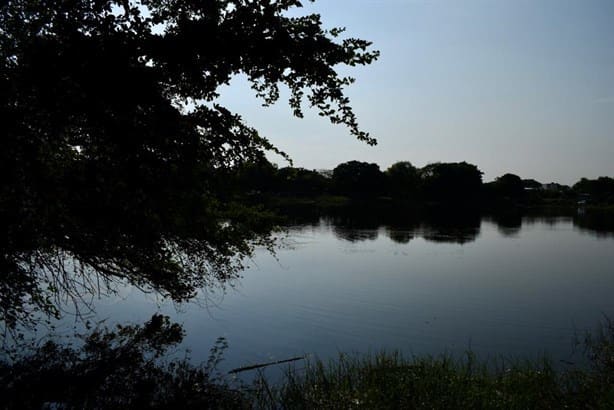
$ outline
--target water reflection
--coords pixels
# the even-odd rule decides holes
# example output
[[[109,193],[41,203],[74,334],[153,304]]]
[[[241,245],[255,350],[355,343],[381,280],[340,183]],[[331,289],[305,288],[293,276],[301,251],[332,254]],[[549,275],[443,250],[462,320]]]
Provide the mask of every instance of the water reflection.
[[[401,244],[406,244],[416,237],[413,230],[407,230],[395,229],[388,226],[386,232],[388,237],[395,242]]]
[[[334,225],[333,230],[334,233],[337,238],[340,239],[352,242],[364,241],[368,240],[375,241],[378,237],[378,230],[374,229],[358,229],[351,226],[338,225]]]
[[[395,209],[379,210],[367,207],[346,207],[323,213],[312,211],[290,215],[292,225],[317,227],[322,224],[329,226],[337,239],[350,242],[376,241],[381,233],[398,244],[407,244],[418,237],[430,242],[465,244],[475,241],[480,235],[482,221],[487,221],[494,224],[501,235],[505,237],[518,237],[523,227],[541,224],[553,227],[561,223],[573,223],[574,228],[601,237],[614,237],[614,212],[599,212],[595,211],[579,213],[574,210],[561,210],[535,211],[528,213],[518,209],[513,209],[486,215],[476,211],[441,209],[422,210],[410,209],[405,210]]]
[[[441,243],[452,243],[463,244],[475,241],[480,234],[481,228],[481,218],[479,213],[467,212],[458,212],[456,213],[447,212],[443,213],[433,213],[429,215],[422,227],[424,240]]]
[[[289,236],[302,240],[302,245],[278,255],[282,266],[259,259],[257,272],[246,272],[242,281],[242,297],[226,299],[219,317],[225,326],[221,328],[232,342],[240,346],[231,360],[235,366],[290,357],[307,352],[330,358],[340,352],[364,352],[383,348],[421,354],[438,354],[444,351],[460,355],[470,347],[477,354],[492,358],[499,354],[519,358],[547,352],[555,360],[574,360],[572,345],[574,334],[591,328],[603,314],[614,312],[611,294],[613,289],[611,241],[596,241],[578,232],[577,223],[581,217],[567,214],[525,215],[519,212],[484,215],[474,212],[433,211],[379,212],[340,209],[333,213],[317,215],[289,230]],[[200,328],[204,320],[200,317],[193,322]]]
[[[371,212],[361,212],[355,209],[351,209],[345,214],[334,214],[326,218],[331,226],[336,237],[343,240],[354,242],[370,240],[372,241],[378,239],[378,229],[381,223],[380,218],[375,214]]]
[[[253,266],[242,274],[236,288],[220,297],[218,306],[206,310],[199,306],[188,306],[179,314],[172,305],[162,304],[162,311],[186,326],[186,347],[192,349],[194,361],[207,360],[209,348],[219,335],[227,337],[232,347],[225,359],[226,369],[313,353],[326,357],[335,356],[339,351],[358,352],[381,349],[401,349],[418,354],[437,354],[446,351],[462,354],[469,347],[484,355],[506,354],[522,357],[546,350],[554,357],[568,360],[574,331],[588,329],[605,313],[613,314],[612,239],[595,241],[592,236],[614,236],[614,223],[605,216],[564,214],[524,215],[517,213],[482,215],[475,212],[454,212],[449,210],[380,212],[340,209],[333,213],[299,215],[287,234],[300,245],[279,250],[275,259],[265,250],[258,252]],[[147,319],[160,304],[126,288],[123,298],[102,299],[96,302],[97,317],[108,317],[117,322]]]
[[[429,211],[410,209],[406,211],[395,209],[384,212],[375,212],[371,209],[365,208],[344,208],[343,212],[339,210],[323,215],[315,214],[308,218],[303,214],[302,220],[293,219],[294,222],[303,225],[317,226],[323,224],[330,227],[336,238],[348,242],[376,241],[382,232],[389,238],[397,243],[406,244],[415,238],[419,237],[431,242],[464,244],[474,241],[480,234],[482,216],[477,212],[462,212],[446,209],[429,210]]]
[[[518,236],[521,229],[522,223],[522,214],[519,212],[513,212],[507,212],[492,216],[491,221],[497,225],[498,232],[505,236]]]
[[[599,237],[614,237],[614,211],[594,211],[592,212],[586,212],[578,213],[573,219],[574,226],[581,231],[590,233]]]

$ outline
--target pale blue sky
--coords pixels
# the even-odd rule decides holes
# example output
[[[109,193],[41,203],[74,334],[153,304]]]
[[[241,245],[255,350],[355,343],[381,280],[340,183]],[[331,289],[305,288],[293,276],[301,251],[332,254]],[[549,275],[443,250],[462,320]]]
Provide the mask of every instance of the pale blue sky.
[[[478,165],[487,181],[508,172],[546,182],[574,183],[581,177],[614,176],[614,1],[564,0],[460,0],[438,1],[401,0],[320,0],[308,4],[302,12],[319,12],[326,27],[346,26],[348,35],[371,40],[381,52],[381,58],[371,66],[354,68],[348,72],[358,80],[348,91],[362,127],[378,139],[379,144],[373,148],[354,139],[344,127],[332,125],[312,112],[306,112],[305,119],[294,119],[284,100],[271,108],[261,108],[241,78],[222,91],[221,102],[243,116],[245,120],[293,158],[296,166],[308,168],[332,168],[342,162],[354,159],[378,163],[383,170],[398,160],[409,160],[418,167],[437,161],[467,161]]]

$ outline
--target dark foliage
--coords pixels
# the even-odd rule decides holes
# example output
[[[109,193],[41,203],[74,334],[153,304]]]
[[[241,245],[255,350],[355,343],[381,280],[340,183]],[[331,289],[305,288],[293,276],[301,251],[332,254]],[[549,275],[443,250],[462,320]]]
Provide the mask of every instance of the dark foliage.
[[[264,151],[276,149],[235,114],[215,103],[219,88],[238,74],[246,74],[257,96],[270,105],[278,99],[280,85],[291,91],[290,104],[296,116],[302,116],[301,104],[304,99],[332,122],[346,125],[357,138],[371,144],[376,142],[359,128],[343,89],[354,80],[337,75],[334,66],[369,64],[378,54],[368,50],[370,43],[354,38],[339,39],[342,29],[323,30],[318,14],[290,19],[284,12],[301,4],[296,0],[123,1],[119,0],[11,0],[0,5],[0,116],[4,127],[0,147],[0,292],[2,319],[10,325],[28,318],[36,308],[52,313],[55,304],[49,298],[64,288],[77,297],[82,293],[70,280],[87,283],[118,278],[181,300],[191,297],[199,286],[233,277],[241,266],[236,257],[249,255],[255,242],[265,242],[269,228],[259,213],[236,202],[224,178],[239,165],[262,159]]]
[[[426,198],[433,200],[450,202],[455,203],[473,201],[479,198],[482,184],[482,173],[475,165],[464,162],[458,163],[438,163],[430,164],[421,169],[420,174],[422,181],[423,191]]]
[[[522,197],[524,193],[524,185],[522,179],[518,176],[514,174],[507,173],[500,177],[495,180],[495,186],[497,191],[499,195],[504,197],[517,199]]]
[[[11,362],[0,362],[0,407],[12,409],[40,409],[46,406],[69,409],[85,408],[96,409],[138,408],[247,408],[247,402],[241,393],[229,387],[217,373],[215,368],[221,357],[225,342],[221,339],[212,350],[208,363],[195,367],[187,359],[163,360],[169,349],[181,342],[183,335],[183,329],[164,316],[155,315],[142,326],[117,326],[115,330],[97,329],[83,338],[83,346],[76,348],[62,345],[49,341],[29,355],[23,356]]]
[[[330,183],[329,179],[315,171],[302,168],[285,167],[279,170],[277,174],[277,191],[284,194],[289,194],[301,196],[315,196],[330,192]]]
[[[524,188],[530,189],[537,190],[542,188],[542,184],[536,180],[534,179],[523,179],[522,182]]]
[[[212,349],[207,363],[195,366],[185,359],[161,359],[182,340],[182,328],[161,315],[155,315],[143,326],[127,326],[109,330],[100,328],[83,337],[83,346],[67,347],[50,342],[10,362],[0,362],[0,407],[9,409],[72,408],[108,409],[125,408],[335,408],[426,408],[430,409],[467,408],[552,408],[605,409],[614,406],[614,324],[606,319],[597,332],[586,334],[578,343],[588,359],[588,366],[572,366],[557,373],[548,360],[516,362],[503,359],[481,363],[470,351],[462,361],[449,356],[405,358],[398,353],[384,353],[362,357],[342,355],[327,365],[316,359],[298,368],[290,368],[280,382],[274,385],[261,377],[253,384],[231,383],[217,369],[227,344],[221,339]]]
[[[332,181],[335,192],[354,197],[373,197],[384,192],[384,175],[380,170],[378,164],[355,161],[350,161],[338,165],[333,171]]]
[[[573,186],[573,190],[580,194],[584,194],[593,201],[599,203],[614,204],[614,178],[606,177],[600,177],[594,180],[583,178]]]
[[[407,161],[402,161],[394,164],[387,169],[385,173],[387,178],[388,186],[388,192],[394,197],[406,199],[415,199],[419,195],[420,183],[420,179],[419,170]]]
[[[236,179],[250,198],[271,204],[276,211],[289,212],[288,207],[279,206],[291,204],[301,206],[304,213],[313,213],[318,207],[328,212],[351,201],[364,207],[365,201],[378,202],[373,212],[388,212],[383,209],[388,206],[382,203],[391,199],[397,207],[405,207],[415,213],[415,208],[434,207],[456,211],[469,210],[474,211],[479,210],[502,215],[506,218],[512,214],[518,214],[521,210],[555,208],[569,212],[575,210],[579,205],[606,210],[612,203],[613,194],[610,177],[601,177],[596,180],[583,179],[572,187],[555,183],[544,184],[532,179],[522,179],[515,174],[507,173],[490,182],[482,183],[482,173],[476,165],[465,163],[431,163],[422,168],[417,168],[407,161],[397,162],[382,173],[376,164],[354,161],[339,164],[333,171],[319,171],[288,167],[278,169],[264,159],[248,164],[236,174]]]
[[[591,364],[590,368],[573,366],[557,372],[549,360],[520,361],[505,359],[482,361],[469,351],[463,359],[441,354],[436,357],[405,357],[399,352],[385,352],[361,356],[342,354],[334,361],[311,360],[299,369],[289,369],[282,385],[269,385],[265,379],[260,382],[267,388],[256,389],[259,408],[374,409],[459,409],[611,409],[614,404],[612,353],[614,328],[609,320],[596,334],[587,334],[583,345]]]

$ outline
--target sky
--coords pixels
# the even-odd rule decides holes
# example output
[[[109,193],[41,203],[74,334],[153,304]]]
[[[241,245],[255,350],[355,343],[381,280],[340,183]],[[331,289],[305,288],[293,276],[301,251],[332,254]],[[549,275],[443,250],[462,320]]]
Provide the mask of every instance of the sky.
[[[543,182],[574,183],[582,177],[614,176],[614,1],[606,0],[318,0],[305,6],[298,14],[320,13],[325,28],[347,27],[346,35],[370,40],[382,56],[371,66],[339,67],[339,72],[354,76],[357,80],[347,91],[362,128],[378,139],[378,146],[372,147],[357,140],[342,126],[330,124],[313,110],[305,112],[305,119],[294,119],[283,94],[276,106],[263,109],[243,78],[238,78],[222,91],[221,103],[241,115],[246,122],[291,156],[295,166],[311,169],[331,169],[340,163],[351,160],[376,162],[383,171],[396,161],[409,161],[419,168],[431,162],[471,162],[484,172],[484,180],[489,181],[508,172]],[[287,166],[280,158],[270,157],[273,162]]]

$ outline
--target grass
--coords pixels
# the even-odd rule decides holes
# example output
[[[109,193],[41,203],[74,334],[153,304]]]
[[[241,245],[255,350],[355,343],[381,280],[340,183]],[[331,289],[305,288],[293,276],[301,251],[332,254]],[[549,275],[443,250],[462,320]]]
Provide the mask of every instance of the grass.
[[[582,344],[591,364],[588,368],[574,368],[557,372],[548,360],[489,363],[479,361],[469,352],[464,359],[453,359],[448,356],[407,358],[398,352],[361,356],[340,355],[338,359],[326,363],[318,359],[308,362],[305,369],[289,368],[282,382],[271,386],[265,378],[260,378],[252,392],[254,407],[270,409],[284,408],[291,409],[461,409],[614,409],[614,324],[607,320],[598,333],[585,336]]]
[[[399,351],[361,356],[341,355],[333,361],[311,360],[302,368],[290,367],[280,382],[273,384],[262,376],[250,384],[231,382],[229,377],[216,370],[226,344],[223,340],[215,346],[207,363],[196,367],[187,360],[164,361],[162,354],[181,340],[183,330],[164,317],[155,316],[143,326],[120,327],[116,330],[98,330],[88,337],[82,350],[47,344],[30,356],[11,362],[0,363],[0,408],[41,408],[52,405],[68,408],[193,408],[319,409],[614,409],[614,323],[606,320],[599,332],[584,336],[582,342],[591,366],[556,372],[548,360],[518,362],[500,361],[496,363],[480,361],[471,353],[458,360],[445,355],[437,357],[404,357]]]
[[[568,389],[566,383],[547,362],[519,364],[492,372],[484,363],[478,363],[470,354],[465,360],[454,360],[449,357],[405,359],[400,353],[381,353],[363,357],[351,357],[344,355],[326,364],[318,360],[308,364],[305,371],[289,370],[282,384],[277,387],[267,385],[266,380],[262,379],[254,397],[258,408],[291,408],[296,409],[319,408],[333,409],[418,408],[440,409],[457,408],[500,408],[511,409],[582,407],[578,395]]]

